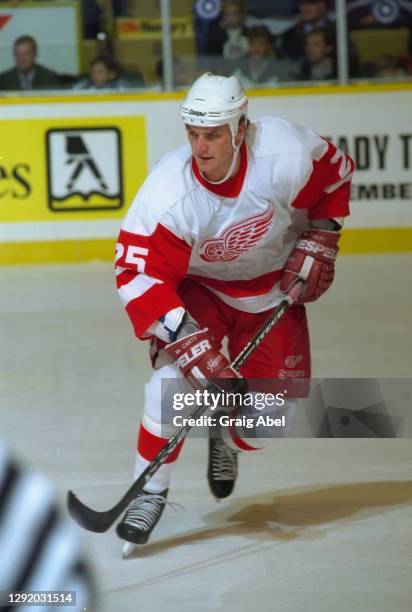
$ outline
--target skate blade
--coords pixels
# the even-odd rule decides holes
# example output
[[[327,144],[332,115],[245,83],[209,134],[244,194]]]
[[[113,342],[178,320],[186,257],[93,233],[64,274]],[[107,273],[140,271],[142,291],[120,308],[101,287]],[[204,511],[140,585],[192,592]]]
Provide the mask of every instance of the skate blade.
[[[124,542],[122,548],[122,558],[125,559],[129,557],[135,551],[138,546],[139,545],[129,542]]]

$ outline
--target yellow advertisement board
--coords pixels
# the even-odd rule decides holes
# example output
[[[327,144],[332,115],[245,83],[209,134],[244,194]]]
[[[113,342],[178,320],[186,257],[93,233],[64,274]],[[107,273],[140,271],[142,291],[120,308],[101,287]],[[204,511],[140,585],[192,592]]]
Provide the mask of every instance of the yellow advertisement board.
[[[117,38],[121,40],[162,38],[162,23],[160,18],[147,18],[143,19],[131,18],[118,18],[116,21],[116,30]],[[191,16],[172,16],[170,21],[171,25],[171,33],[172,37],[184,38],[188,37],[192,38],[194,35],[193,20]]]
[[[0,223],[16,222],[89,220],[121,218],[147,174],[147,155],[145,121],[144,116],[124,117],[107,117],[43,119],[17,119],[0,122]]]

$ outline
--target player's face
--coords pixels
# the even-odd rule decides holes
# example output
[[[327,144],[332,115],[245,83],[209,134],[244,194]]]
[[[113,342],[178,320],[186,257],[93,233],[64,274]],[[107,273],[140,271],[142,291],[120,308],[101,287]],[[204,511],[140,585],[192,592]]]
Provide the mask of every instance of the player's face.
[[[215,127],[197,127],[186,125],[189,142],[191,146],[193,156],[201,172],[208,180],[215,181],[219,181],[225,176],[229,169],[233,158],[232,136],[228,124]]]

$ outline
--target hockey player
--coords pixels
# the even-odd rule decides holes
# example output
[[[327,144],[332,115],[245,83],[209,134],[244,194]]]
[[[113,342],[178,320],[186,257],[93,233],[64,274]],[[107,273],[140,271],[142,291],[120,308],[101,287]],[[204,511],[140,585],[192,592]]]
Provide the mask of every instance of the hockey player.
[[[343,218],[349,214],[349,191],[354,165],[349,157],[311,130],[270,115],[250,123],[247,114],[248,101],[237,77],[223,77],[207,73],[196,80],[180,108],[189,143],[163,157],[156,165],[139,191],[122,225],[117,246],[117,286],[137,338],[150,340],[153,374],[145,389],[145,404],[139,432],[134,477],[138,477],[168,440],[160,426],[161,380],[181,379],[183,386],[200,387],[200,379],[247,377],[277,378],[283,376],[310,378],[310,351],[304,303],[316,300],[331,286]],[[150,480],[145,491],[132,502],[117,528],[118,535],[126,542],[138,544],[146,543],[164,508],[172,469],[181,449],[180,444]],[[212,492],[219,499],[231,494],[237,475],[237,453],[256,450],[232,429],[209,441],[208,481]],[[237,373],[221,351],[221,340],[226,336],[231,359],[247,344],[310,261],[311,266],[304,293]],[[197,357],[188,363],[176,359],[188,346],[196,348]]]

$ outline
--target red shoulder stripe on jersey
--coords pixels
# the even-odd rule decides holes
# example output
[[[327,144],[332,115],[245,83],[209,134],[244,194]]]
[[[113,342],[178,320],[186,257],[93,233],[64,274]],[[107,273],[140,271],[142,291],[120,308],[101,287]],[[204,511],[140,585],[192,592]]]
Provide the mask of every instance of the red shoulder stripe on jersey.
[[[240,148],[240,164],[238,172],[223,183],[218,185],[209,182],[201,175],[196,162],[192,157],[192,169],[195,176],[198,181],[199,182],[210,191],[222,197],[234,198],[238,196],[242,189],[247,167],[247,148],[245,142],[243,142]]]
[[[205,286],[220,292],[230,297],[237,298],[264,295],[269,292],[280,279],[282,275],[282,270],[277,270],[252,279],[244,280],[227,280],[213,279],[206,277],[195,275],[188,275],[188,278],[196,281]]]
[[[297,209],[308,209],[309,218],[314,219],[345,216],[349,215],[350,183],[355,166],[353,160],[338,149],[329,141],[328,147],[321,160],[313,160],[313,168],[308,180],[296,197],[292,204]]]

